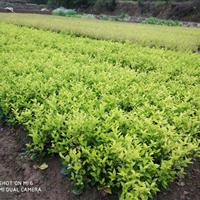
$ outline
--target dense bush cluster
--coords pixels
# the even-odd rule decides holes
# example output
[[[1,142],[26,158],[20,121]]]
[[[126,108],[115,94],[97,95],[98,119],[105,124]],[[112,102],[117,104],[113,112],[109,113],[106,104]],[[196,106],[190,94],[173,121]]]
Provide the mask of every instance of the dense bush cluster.
[[[54,15],[63,16],[73,16],[77,14],[77,12],[75,10],[71,9],[66,9],[62,7],[61,7],[59,8],[58,8],[52,11],[53,16]]]
[[[160,19],[155,17],[151,17],[146,19],[142,22],[145,24],[149,24],[160,25],[175,26],[182,26],[182,23],[178,21],[174,20],[172,20]]]
[[[65,170],[75,185],[76,193],[80,192],[86,184],[94,185],[107,192],[120,192],[120,199],[129,200],[149,199],[161,186],[166,186],[169,180],[173,179],[188,163],[190,159],[197,151],[199,142],[198,135],[200,128],[200,100],[200,59],[198,55],[146,48],[131,44],[106,41],[101,41],[50,32],[19,27],[12,25],[0,24],[0,44],[1,48],[0,61],[1,70],[0,83],[0,115],[2,120],[24,125],[32,140],[28,146],[33,153],[40,154],[59,154],[65,165]]]

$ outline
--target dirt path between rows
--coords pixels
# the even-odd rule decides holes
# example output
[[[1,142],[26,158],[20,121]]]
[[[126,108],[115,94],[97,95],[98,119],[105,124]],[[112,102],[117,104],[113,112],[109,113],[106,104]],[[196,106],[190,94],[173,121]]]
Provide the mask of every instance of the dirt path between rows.
[[[27,140],[25,131],[21,128],[16,128],[9,126],[4,126],[0,125],[0,200],[112,200],[118,199],[117,197],[109,196],[102,192],[100,192],[93,188],[88,188],[79,198],[72,194],[72,186],[68,180],[60,173],[61,167],[60,161],[57,158],[53,157],[39,163],[34,162],[24,156],[25,144]],[[198,160],[186,170],[187,174],[184,178],[180,178],[176,180],[170,185],[168,189],[162,192],[155,197],[154,200],[199,200],[200,194],[200,160]],[[35,166],[44,162],[48,163],[48,169],[42,170]]]

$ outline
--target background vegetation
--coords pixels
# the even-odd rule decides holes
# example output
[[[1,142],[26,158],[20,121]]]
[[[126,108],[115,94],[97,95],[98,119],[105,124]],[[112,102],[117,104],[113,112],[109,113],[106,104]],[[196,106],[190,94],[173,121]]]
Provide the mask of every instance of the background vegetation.
[[[55,8],[63,6],[67,8],[78,8],[82,7],[86,8],[87,7],[92,6],[97,9],[104,9],[113,10],[115,8],[116,4],[116,0],[34,0],[31,2],[39,4],[47,4],[52,7],[56,7]]]
[[[137,2],[141,3],[146,2],[167,2],[165,3],[173,2],[177,2],[196,1],[194,0],[119,0],[121,1],[115,0],[32,0],[33,3],[42,4],[48,4],[56,6],[66,6],[70,7],[85,6],[94,6],[96,4],[103,4],[104,6],[108,5],[108,6],[112,5],[112,6],[116,5],[117,2]]]

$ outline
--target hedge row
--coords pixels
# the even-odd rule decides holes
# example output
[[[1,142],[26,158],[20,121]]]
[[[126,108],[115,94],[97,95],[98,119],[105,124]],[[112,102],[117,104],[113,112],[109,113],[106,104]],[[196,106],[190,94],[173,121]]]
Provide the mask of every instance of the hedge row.
[[[63,160],[65,167],[65,172],[74,183],[75,188],[74,192],[78,194],[83,190],[85,185],[95,185],[100,189],[110,193],[120,193],[120,199],[131,200],[148,199],[163,186],[166,187],[168,182],[180,173],[194,155],[198,154],[200,119],[200,59],[198,55],[146,48],[135,45],[105,41],[101,41],[45,31],[19,27],[12,25],[0,24],[0,111],[1,119],[13,123],[18,123],[23,125],[32,139],[28,147],[32,153],[39,155],[57,153]]]

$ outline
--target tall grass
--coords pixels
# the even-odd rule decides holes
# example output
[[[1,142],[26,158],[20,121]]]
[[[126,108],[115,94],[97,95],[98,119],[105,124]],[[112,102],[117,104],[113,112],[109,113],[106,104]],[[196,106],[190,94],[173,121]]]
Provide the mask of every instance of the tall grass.
[[[15,24],[28,26],[35,27],[41,29],[46,29],[54,31],[70,33],[83,36],[87,36],[93,38],[109,40],[120,41],[127,41],[140,44],[144,46],[157,47],[161,47],[169,49],[185,51],[196,51],[200,45],[200,29],[195,28],[177,27],[157,26],[142,24],[135,24],[115,22],[105,21],[101,21],[93,19],[89,19],[71,18],[55,16],[50,16],[31,14],[14,14],[0,13],[0,21],[7,22]]]

